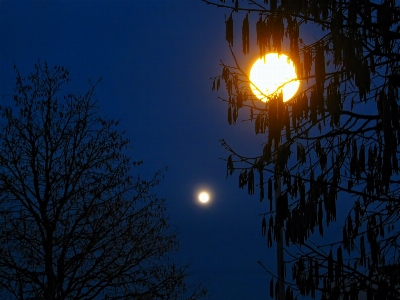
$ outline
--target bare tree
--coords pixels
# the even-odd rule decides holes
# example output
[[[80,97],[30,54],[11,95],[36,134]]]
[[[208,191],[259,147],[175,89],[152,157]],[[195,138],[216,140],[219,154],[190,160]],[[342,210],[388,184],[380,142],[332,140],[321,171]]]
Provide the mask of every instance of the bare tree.
[[[188,287],[185,283],[186,267],[179,267],[169,260],[170,254],[177,250],[178,243],[165,212],[165,202],[151,193],[151,188],[157,185],[163,175],[161,170],[148,180],[130,175],[130,168],[140,166],[142,161],[132,162],[123,152],[129,145],[129,141],[117,129],[118,121],[101,117],[99,108],[93,98],[97,83],[91,86],[87,93],[81,95],[66,93],[70,79],[68,71],[60,67],[49,68],[47,64],[35,64],[35,72],[25,79],[17,71],[17,76],[13,108],[1,106],[0,113],[3,121],[0,125],[0,285],[4,299],[183,299]],[[187,299],[197,299],[207,293],[198,285]]]
[[[232,64],[222,63],[222,74],[213,78],[213,89],[218,90],[223,84],[228,92],[219,98],[228,103],[228,123],[235,124],[246,109],[244,120],[254,122],[256,134],[265,134],[265,143],[256,158],[239,153],[224,141],[223,146],[231,152],[227,162],[227,173],[239,173],[239,188],[247,187],[250,194],[254,194],[254,186],[259,185],[261,201],[266,194],[270,204],[261,214],[263,230],[270,246],[280,238],[278,228],[284,227],[283,238],[287,246],[286,264],[292,275],[285,278],[287,286],[285,294],[289,299],[297,295],[316,297],[317,290],[323,299],[356,299],[362,290],[370,299],[400,299],[400,245],[398,241],[399,231],[400,196],[398,168],[400,137],[399,114],[400,60],[400,8],[397,1],[343,0],[321,1],[317,0],[213,1],[202,1],[225,10],[226,39],[233,55]],[[234,31],[242,34],[242,49],[245,56],[253,43],[257,45],[260,57],[269,52],[286,53],[294,63],[302,89],[290,102],[284,103],[279,95],[265,95],[268,103],[264,104],[256,99],[250,89],[250,81],[241,62],[241,57],[234,47]],[[272,202],[278,178],[282,178],[283,190],[276,203]],[[340,220],[339,232],[334,228],[327,226]],[[274,295],[276,275],[271,283],[271,295]],[[241,33],[233,24],[240,19]]]

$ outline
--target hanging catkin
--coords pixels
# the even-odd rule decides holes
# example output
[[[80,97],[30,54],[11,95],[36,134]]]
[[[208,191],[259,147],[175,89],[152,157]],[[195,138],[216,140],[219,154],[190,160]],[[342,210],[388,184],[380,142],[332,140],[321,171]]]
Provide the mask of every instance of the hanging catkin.
[[[256,24],[257,41],[258,47],[259,45],[260,58],[264,57],[266,53],[267,48],[269,43],[268,42],[269,36],[268,38],[267,31],[267,26],[261,15],[260,15],[259,19]]]
[[[248,14],[246,14],[246,16],[243,21],[242,28],[242,37],[243,49],[243,53],[246,54],[249,52],[249,44],[250,46],[249,39],[249,25]]]
[[[266,232],[266,222],[265,215],[262,220],[262,236],[265,236]]]
[[[232,13],[231,13],[228,19],[227,21],[226,19],[226,40],[227,40],[229,45],[233,47],[233,37],[234,39],[233,30],[233,22]]]
[[[323,216],[322,205],[322,201],[319,201],[318,208],[318,218],[319,232],[322,237],[323,237]]]
[[[251,169],[248,174],[248,191],[249,195],[255,194],[254,193],[254,174],[253,169]]]
[[[316,80],[315,89],[315,98],[316,104],[318,111],[318,113],[324,117],[324,86],[326,73],[325,69],[325,65],[324,48],[323,42],[319,42],[316,46],[315,53],[316,51],[315,58],[315,82]]]
[[[270,211],[272,211],[273,206],[272,202],[273,204],[272,197],[272,180],[271,177],[268,181],[268,198],[270,201]]]
[[[259,170],[260,186],[260,203],[264,198],[264,185],[263,170],[261,169]]]
[[[232,125],[232,110],[230,105],[228,108],[228,124],[231,125]]]
[[[331,283],[333,280],[333,260],[332,249],[330,249],[330,252],[328,256],[328,278]]]

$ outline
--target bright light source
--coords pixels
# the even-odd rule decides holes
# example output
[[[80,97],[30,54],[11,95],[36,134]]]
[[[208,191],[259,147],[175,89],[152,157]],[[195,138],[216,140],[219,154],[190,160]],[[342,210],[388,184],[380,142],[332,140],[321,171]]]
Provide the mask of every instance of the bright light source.
[[[289,100],[294,96],[298,89],[300,84],[296,74],[294,65],[287,55],[275,53],[269,53],[263,58],[257,60],[253,65],[250,72],[251,89],[256,97],[264,102],[268,101],[268,96],[271,96],[275,93],[283,92],[283,101],[285,102]]]

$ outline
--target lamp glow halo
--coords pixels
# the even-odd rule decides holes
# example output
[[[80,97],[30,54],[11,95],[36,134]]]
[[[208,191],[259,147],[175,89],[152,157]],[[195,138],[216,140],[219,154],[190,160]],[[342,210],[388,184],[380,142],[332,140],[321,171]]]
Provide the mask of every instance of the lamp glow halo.
[[[283,92],[283,101],[285,102],[291,99],[296,93],[300,84],[295,71],[295,66],[288,56],[284,54],[270,53],[264,57],[257,60],[253,65],[250,71],[250,79],[251,83],[250,86],[252,91],[257,98],[264,102],[268,102],[268,97],[276,93]]]

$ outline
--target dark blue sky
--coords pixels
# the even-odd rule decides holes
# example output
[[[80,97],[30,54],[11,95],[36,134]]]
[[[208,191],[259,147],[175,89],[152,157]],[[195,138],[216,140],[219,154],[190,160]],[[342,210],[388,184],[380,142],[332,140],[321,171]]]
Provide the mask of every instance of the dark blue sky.
[[[69,69],[72,80],[69,89],[83,94],[89,86],[88,79],[94,81],[102,77],[96,96],[104,115],[121,120],[120,129],[126,131],[133,148],[129,154],[133,159],[144,160],[143,175],[149,175],[168,165],[165,179],[156,191],[159,197],[166,197],[172,224],[176,225],[181,245],[177,260],[181,263],[190,263],[191,281],[207,280],[212,299],[267,299],[270,276],[257,264],[258,259],[274,268],[275,251],[267,248],[267,240],[261,236],[261,218],[257,215],[266,210],[267,202],[260,203],[258,193],[250,198],[245,190],[239,190],[237,175],[226,179],[225,162],[219,159],[228,155],[218,140],[224,138],[238,150],[246,150],[246,154],[256,154],[263,139],[255,136],[253,125],[245,123],[230,127],[227,122],[227,106],[212,93],[210,77],[220,74],[219,60],[231,61],[230,53],[225,40],[224,15],[224,11],[203,4],[200,0],[182,1],[4,1],[0,3],[0,94],[12,94],[15,81],[14,62],[22,74],[29,74],[38,60],[51,66],[61,65]],[[204,207],[196,204],[195,193],[202,187],[206,187],[214,194],[211,205]],[[257,58],[254,48],[243,64]],[[235,40],[240,45],[239,34]]]

